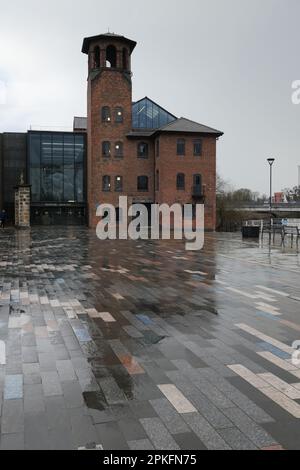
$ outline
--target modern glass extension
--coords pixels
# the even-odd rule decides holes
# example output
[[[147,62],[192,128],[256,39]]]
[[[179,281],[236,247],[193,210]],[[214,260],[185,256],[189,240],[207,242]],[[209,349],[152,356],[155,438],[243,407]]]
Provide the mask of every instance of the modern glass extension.
[[[145,98],[133,104],[132,109],[132,125],[133,129],[157,129],[170,123],[177,119],[175,116],[170,113],[148,98]]]
[[[85,168],[86,140],[84,134],[53,132],[43,132],[31,131],[28,135],[28,165],[32,196],[32,223],[45,224],[74,224],[85,223]]]

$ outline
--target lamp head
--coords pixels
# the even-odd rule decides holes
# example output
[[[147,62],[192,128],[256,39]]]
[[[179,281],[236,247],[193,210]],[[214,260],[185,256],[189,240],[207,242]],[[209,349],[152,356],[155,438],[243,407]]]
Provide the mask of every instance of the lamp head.
[[[275,160],[274,158],[270,158],[267,160],[270,166],[272,166],[274,164]]]

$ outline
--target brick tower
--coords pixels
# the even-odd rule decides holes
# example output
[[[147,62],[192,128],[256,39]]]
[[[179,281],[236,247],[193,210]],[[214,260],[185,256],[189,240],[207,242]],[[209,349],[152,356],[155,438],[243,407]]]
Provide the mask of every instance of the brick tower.
[[[88,206],[89,226],[94,228],[99,220],[96,216],[97,206],[101,203],[109,203],[118,207],[119,194],[124,192],[124,176],[128,173],[130,162],[124,155],[128,155],[130,142],[126,139],[126,135],[131,131],[132,121],[132,104],[131,55],[137,43],[120,35],[108,33],[86,38],[83,43],[82,52],[88,55],[88,98],[87,102],[88,130],[88,155],[87,166],[88,196],[87,200]]]

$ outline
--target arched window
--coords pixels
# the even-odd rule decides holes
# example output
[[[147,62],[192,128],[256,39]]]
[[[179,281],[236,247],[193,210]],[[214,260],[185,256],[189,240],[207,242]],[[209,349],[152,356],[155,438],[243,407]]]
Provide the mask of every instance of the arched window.
[[[148,158],[148,152],[149,148],[148,143],[143,142],[139,142],[137,148],[137,154],[139,158]]]
[[[111,145],[109,141],[104,141],[102,144],[102,153],[103,157],[110,157],[111,153]]]
[[[121,107],[116,107],[115,110],[115,122],[118,123],[122,123],[123,121],[123,108]]]
[[[102,106],[102,113],[101,111],[102,118],[102,122],[111,122],[111,112],[109,107],[108,106],[104,106],[103,108]]]
[[[103,191],[110,191],[111,189],[111,180],[110,176],[106,175],[104,175],[103,178],[103,188],[102,186]]]
[[[149,183],[149,179],[148,177],[143,175],[138,177],[137,186],[138,191],[148,191]]]
[[[116,47],[111,45],[107,47],[106,52],[106,67],[111,68],[116,68],[117,64],[117,56]]]
[[[159,170],[157,170],[156,173],[156,191],[159,191],[160,187],[160,177]]]
[[[177,155],[181,156],[185,155],[185,139],[178,139],[177,142]]]
[[[96,46],[94,50],[94,68],[100,68],[100,50],[99,46]]]
[[[123,177],[121,176],[116,176],[115,179],[115,191],[118,192],[122,192],[123,190]]]
[[[123,143],[119,141],[115,143],[115,157],[123,157]]]
[[[201,156],[202,154],[202,140],[200,139],[198,139],[194,141],[194,156]]]
[[[184,190],[185,188],[185,175],[183,173],[179,173],[177,176],[177,190]]]
[[[201,196],[203,192],[202,183],[202,175],[200,174],[195,174],[193,177],[193,182],[194,188],[193,193],[196,195]]]
[[[128,70],[128,52],[126,48],[123,48],[122,53],[122,58],[123,68],[124,70]]]

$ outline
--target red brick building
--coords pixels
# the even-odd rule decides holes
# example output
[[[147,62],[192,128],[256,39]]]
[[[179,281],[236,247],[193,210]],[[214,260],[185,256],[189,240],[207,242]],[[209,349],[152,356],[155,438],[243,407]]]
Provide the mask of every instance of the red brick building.
[[[97,206],[101,203],[110,203],[118,207],[119,195],[127,195],[130,203],[138,202],[146,204],[159,203],[205,203],[205,229],[214,231],[216,222],[216,142],[223,133],[219,131],[184,118],[179,119],[148,98],[132,103],[131,56],[137,42],[118,35],[109,33],[84,39],[82,52],[88,55],[88,102],[87,133],[88,137],[87,182],[87,196],[89,227],[95,227],[99,220],[96,216]],[[75,118],[75,132],[77,126],[81,132],[84,125],[79,118]]]

